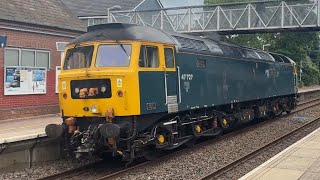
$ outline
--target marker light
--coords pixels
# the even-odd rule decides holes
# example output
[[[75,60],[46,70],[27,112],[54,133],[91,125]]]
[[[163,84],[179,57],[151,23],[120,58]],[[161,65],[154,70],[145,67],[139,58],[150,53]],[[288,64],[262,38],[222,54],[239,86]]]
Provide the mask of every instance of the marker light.
[[[65,93],[63,93],[63,98],[66,99],[67,99],[67,94]]]
[[[122,90],[118,90],[117,92],[117,96],[121,98],[121,96],[122,98],[124,94]]]
[[[96,113],[97,111],[97,107],[96,106],[92,106],[91,109],[92,113]]]
[[[106,87],[102,86],[104,87],[101,87],[101,92],[104,92],[102,93],[106,92]]]

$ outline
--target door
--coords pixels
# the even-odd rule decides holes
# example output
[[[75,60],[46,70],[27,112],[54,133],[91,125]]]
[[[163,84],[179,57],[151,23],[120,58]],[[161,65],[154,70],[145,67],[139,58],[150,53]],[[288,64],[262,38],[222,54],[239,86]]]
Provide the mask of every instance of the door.
[[[179,102],[178,91],[177,82],[179,77],[177,76],[177,72],[175,64],[175,60],[174,51],[173,47],[166,47],[165,45],[164,50],[164,63],[165,65],[164,70],[165,98],[166,104],[168,108],[168,113],[173,113],[178,111],[178,100]]]
[[[163,46],[153,43],[146,45],[141,45],[140,49],[139,64],[139,79],[140,101],[140,110],[141,114],[153,114],[161,112],[166,112],[167,110],[166,98],[164,88],[165,90],[165,83],[163,64],[164,62],[159,60],[163,58]]]

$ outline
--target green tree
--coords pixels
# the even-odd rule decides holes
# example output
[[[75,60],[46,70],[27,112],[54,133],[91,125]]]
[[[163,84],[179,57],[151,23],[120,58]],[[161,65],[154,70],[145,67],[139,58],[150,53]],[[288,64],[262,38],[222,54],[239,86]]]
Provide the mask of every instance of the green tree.
[[[251,47],[259,49],[263,49],[262,48],[264,44],[270,44],[271,46],[267,48],[267,50],[273,52],[286,55],[295,61],[298,65],[302,64],[302,68],[303,72],[302,79],[303,83],[308,86],[320,83],[320,73],[319,69],[320,63],[320,51],[319,49],[320,45],[319,40],[320,42],[319,33],[317,32],[283,32],[281,33],[266,33],[244,34],[238,34],[223,36],[221,39],[224,41],[234,44]],[[236,0],[205,0],[205,4],[214,4],[229,3],[240,2]]]

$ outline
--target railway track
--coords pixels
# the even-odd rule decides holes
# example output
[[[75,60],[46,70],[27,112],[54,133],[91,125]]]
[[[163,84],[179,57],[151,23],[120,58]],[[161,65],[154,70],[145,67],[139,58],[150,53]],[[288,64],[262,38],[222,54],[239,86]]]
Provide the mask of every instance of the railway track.
[[[277,146],[282,142],[285,141],[294,135],[302,132],[307,128],[311,127],[312,125],[313,129],[315,124],[320,122],[320,117],[319,117],[314,120],[300,127],[285,135],[270,143],[265,145],[258,149],[253,152],[249,153],[246,155],[227,165],[201,178],[201,180],[208,180],[215,179],[219,179],[220,176],[228,172],[232,172],[231,171],[247,161],[248,161],[258,156],[264,151],[268,149],[270,149]]]
[[[153,161],[146,161],[135,165],[125,169],[123,165],[117,166],[113,161],[113,163],[102,161],[100,161],[77,168],[50,176],[42,178],[42,180],[70,179],[71,177],[77,179],[75,176],[80,178],[82,174],[88,174],[89,169],[94,169],[98,171],[101,170],[105,170],[109,171],[102,174],[107,174],[94,179],[102,180],[109,179],[116,179],[121,177],[125,173],[133,172],[138,168],[147,166],[160,160],[164,160],[172,158],[177,155],[186,152],[190,151],[190,148],[185,148],[173,152]],[[280,117],[260,122],[247,127],[241,128],[235,131],[228,133],[217,138],[211,139],[195,145],[195,146],[199,147],[204,146],[211,143],[222,140],[229,137],[235,136],[241,133],[258,127],[270,122],[271,121],[275,121],[280,119],[289,115],[289,114],[285,114]],[[316,98],[308,101],[304,101],[298,104],[298,108],[290,113],[290,114],[297,113],[304,110],[320,105],[320,98]],[[226,169],[221,167],[221,171],[219,168],[220,175]],[[232,164],[229,164],[227,168],[231,168]],[[245,156],[241,159],[245,160]],[[216,176],[218,174],[212,175],[212,176]],[[207,177],[210,179],[211,175]]]
[[[229,137],[238,135],[239,134],[243,132],[248,131],[251,129],[256,128],[259,126],[263,126],[265,123],[269,123],[271,121],[280,120],[278,119],[284,117],[288,116],[287,114],[277,118],[270,120],[264,121],[260,123],[247,127],[241,129],[224,135],[216,139],[209,140],[202,143],[195,145],[198,146],[204,146],[213,142],[222,140]],[[97,180],[101,180],[114,179],[121,178],[124,173],[134,172],[134,170],[140,167],[147,166],[155,162],[156,161],[148,161],[143,163],[136,166],[131,167],[114,173],[100,178]],[[314,104],[301,108],[297,109],[291,113],[297,113],[304,110],[320,105],[320,99],[314,99],[309,101],[299,104],[299,106],[304,105],[311,103],[315,103]],[[186,148],[187,149],[182,149],[174,152],[163,157],[161,157],[161,160],[169,159],[174,157],[175,156],[184,152],[190,151],[190,149]],[[320,121],[320,116],[319,119]]]

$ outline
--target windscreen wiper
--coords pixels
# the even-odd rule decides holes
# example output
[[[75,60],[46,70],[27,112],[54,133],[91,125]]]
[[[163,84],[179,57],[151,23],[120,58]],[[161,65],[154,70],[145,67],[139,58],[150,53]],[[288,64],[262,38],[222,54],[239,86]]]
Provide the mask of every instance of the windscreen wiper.
[[[99,34],[95,36],[101,36],[114,41],[120,46],[127,56],[128,58],[129,56],[129,55],[125,49],[123,45],[124,44],[121,44],[118,40],[114,40],[106,35],[102,33]]]
[[[77,43],[77,45],[76,43],[72,49],[71,49],[70,53],[67,54],[65,60],[67,60],[73,55],[76,50],[76,49],[79,45],[79,43]]]

